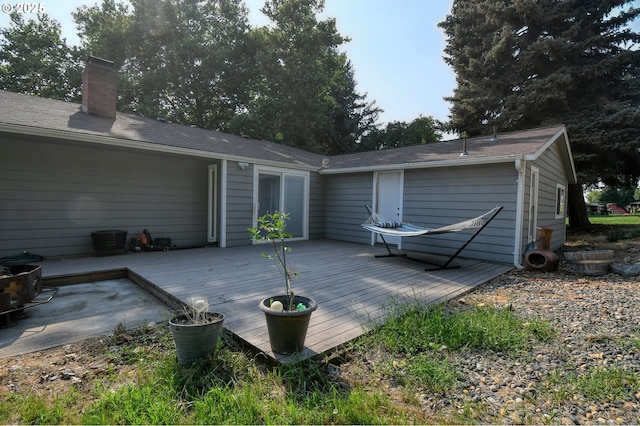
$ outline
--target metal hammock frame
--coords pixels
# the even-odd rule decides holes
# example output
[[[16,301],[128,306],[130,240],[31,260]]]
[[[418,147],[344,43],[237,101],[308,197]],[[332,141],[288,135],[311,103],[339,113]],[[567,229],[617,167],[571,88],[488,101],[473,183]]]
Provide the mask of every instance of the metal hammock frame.
[[[426,228],[413,225],[409,223],[401,223],[387,219],[373,211],[370,206],[365,206],[370,215],[369,217],[361,226],[365,229],[380,235],[388,253],[380,255],[376,255],[376,257],[395,257],[399,256],[406,257],[406,253],[393,253],[383,235],[403,237],[420,236],[432,234],[439,234],[464,231],[473,229],[477,229],[452,256],[443,264],[435,264],[436,268],[425,268],[426,271],[455,268],[459,268],[459,266],[449,266],[452,261],[457,257],[476,236],[484,229],[503,208],[502,206],[498,206],[491,210],[477,217],[441,227],[437,228]]]

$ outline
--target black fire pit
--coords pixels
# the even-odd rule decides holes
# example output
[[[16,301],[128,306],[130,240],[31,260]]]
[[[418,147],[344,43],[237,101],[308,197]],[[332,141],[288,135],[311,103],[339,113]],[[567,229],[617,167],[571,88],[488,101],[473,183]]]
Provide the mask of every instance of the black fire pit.
[[[102,257],[106,252],[112,252],[124,250],[126,253],[126,248],[127,232],[119,230],[104,230],[94,232],[91,234],[93,245],[93,249],[98,252],[99,252]]]

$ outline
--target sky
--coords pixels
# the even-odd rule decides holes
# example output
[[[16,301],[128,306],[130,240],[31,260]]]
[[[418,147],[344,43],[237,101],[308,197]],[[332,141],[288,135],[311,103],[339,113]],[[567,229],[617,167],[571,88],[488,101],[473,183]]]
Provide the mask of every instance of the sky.
[[[380,115],[380,123],[396,121],[410,122],[420,116],[430,116],[443,121],[448,119],[450,105],[442,99],[452,94],[455,85],[454,72],[443,62],[443,52],[445,45],[445,35],[437,26],[451,10],[452,0],[325,0],[325,8],[320,18],[335,17],[339,34],[352,40],[343,47],[354,68],[358,92],[367,95],[367,101],[375,101],[376,105],[385,111]],[[82,5],[93,6],[102,0],[41,0],[47,14],[61,24],[63,35],[69,45],[78,44],[77,31],[70,13]],[[253,26],[264,26],[269,20],[260,12],[265,0],[245,0],[250,12],[250,21]],[[19,3],[14,0],[2,0],[3,11],[0,15],[0,28],[8,27],[10,20],[3,8]],[[36,14],[24,14],[25,19],[37,19]]]
[[[343,47],[354,68],[358,93],[367,94],[368,101],[375,101],[378,107],[384,110],[380,117],[382,122],[401,121],[409,122],[420,116],[430,116],[443,121],[448,119],[449,105],[442,97],[452,95],[455,84],[454,71],[442,60],[446,41],[444,32],[437,26],[451,10],[453,0],[325,0],[325,9],[320,18],[336,18],[338,33],[352,40]],[[266,25],[268,21],[258,10],[264,5],[264,0],[246,0],[251,13],[250,18],[251,22],[258,25]]]

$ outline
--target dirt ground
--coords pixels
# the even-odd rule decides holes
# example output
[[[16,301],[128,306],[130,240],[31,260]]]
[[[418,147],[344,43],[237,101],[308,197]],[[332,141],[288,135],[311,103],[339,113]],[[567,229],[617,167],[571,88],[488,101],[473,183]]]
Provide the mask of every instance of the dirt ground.
[[[144,330],[128,330],[118,327],[111,335],[77,342],[48,350],[0,359],[0,400],[4,400],[9,393],[28,393],[47,397],[52,400],[55,396],[64,394],[72,387],[79,391],[80,398],[87,398],[87,404],[92,396],[91,390],[95,378],[107,379],[115,387],[132,382],[136,369],[135,360],[156,349],[172,350],[172,342],[164,324],[148,324]],[[611,234],[611,228],[595,225],[590,232],[569,232],[564,250],[591,249],[612,249],[616,253],[614,262],[629,264],[640,263],[640,238],[619,240],[614,242],[608,241],[607,236]],[[623,228],[616,227],[617,232],[626,232],[640,227]],[[561,262],[560,272],[567,267],[566,262]],[[616,279],[617,274],[609,274],[610,279]],[[354,379],[355,382],[363,380],[359,377]],[[342,374],[349,374],[347,369]]]

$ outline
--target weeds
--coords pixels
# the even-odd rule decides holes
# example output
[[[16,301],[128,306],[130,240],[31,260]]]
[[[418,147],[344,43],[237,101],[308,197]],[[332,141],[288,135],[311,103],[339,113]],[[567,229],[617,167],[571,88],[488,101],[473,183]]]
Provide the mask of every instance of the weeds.
[[[610,367],[606,368],[600,367],[589,369],[585,374],[580,375],[577,380],[577,391],[586,397],[595,400],[610,402],[618,401],[633,398],[634,393],[640,384],[640,375],[636,372],[630,372],[617,367]]]
[[[446,356],[435,357],[431,354],[420,353],[418,355],[409,357],[402,362],[393,363],[390,371],[390,375],[397,384],[401,386],[407,386],[414,388],[426,389],[433,392],[440,393],[452,388],[456,385],[461,376],[454,363],[449,360]]]
[[[582,371],[553,371],[549,373],[545,381],[547,387],[541,390],[543,394],[551,395],[553,402],[560,403],[572,400],[576,394],[591,400],[607,402],[623,401],[634,398],[634,394],[640,383],[640,376],[638,372],[630,371],[614,366],[610,367],[595,366]]]
[[[624,232],[619,230],[615,230],[607,234],[606,238],[608,242],[616,242],[622,240],[624,240],[630,238],[630,236]]]
[[[389,349],[403,353],[411,354],[426,350],[443,349],[455,350],[466,349],[486,350],[512,353],[521,352],[529,348],[533,340],[551,340],[555,333],[547,322],[537,319],[525,321],[519,318],[511,311],[510,307],[500,308],[485,306],[461,307],[455,310],[449,305],[442,304],[430,307],[421,307],[416,304],[400,307],[400,315],[389,320],[380,330],[381,339]]]

